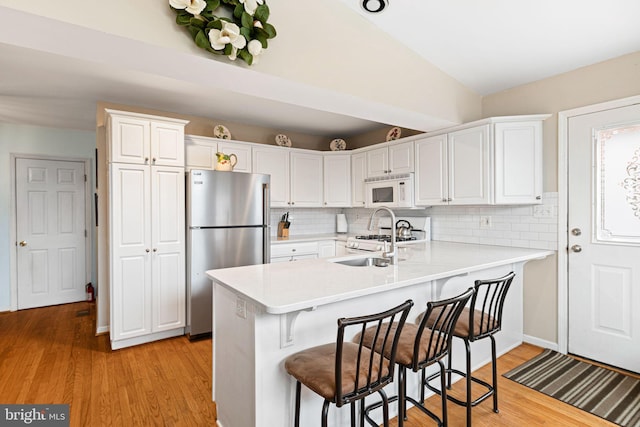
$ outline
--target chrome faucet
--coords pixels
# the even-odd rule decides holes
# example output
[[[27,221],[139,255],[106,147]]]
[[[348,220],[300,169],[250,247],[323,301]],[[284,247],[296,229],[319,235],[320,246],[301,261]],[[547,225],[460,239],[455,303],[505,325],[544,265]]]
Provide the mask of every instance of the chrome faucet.
[[[385,244],[385,250],[382,254],[383,257],[390,259],[390,264],[395,265],[397,262],[397,257],[395,245],[396,239],[396,230],[395,226],[396,220],[395,215],[391,209],[387,207],[383,206],[374,210],[369,220],[368,229],[370,232],[373,228],[373,220],[376,215],[379,211],[384,211],[388,212],[391,218],[391,234],[390,251],[386,251],[386,241]]]

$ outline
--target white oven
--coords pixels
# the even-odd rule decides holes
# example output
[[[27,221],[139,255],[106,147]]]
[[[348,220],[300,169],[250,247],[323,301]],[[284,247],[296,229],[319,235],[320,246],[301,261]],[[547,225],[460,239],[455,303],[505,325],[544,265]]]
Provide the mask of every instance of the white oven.
[[[408,208],[413,207],[413,174],[408,174],[390,175],[382,177],[369,178],[365,179],[365,206],[369,208],[374,208],[382,206],[393,208]]]

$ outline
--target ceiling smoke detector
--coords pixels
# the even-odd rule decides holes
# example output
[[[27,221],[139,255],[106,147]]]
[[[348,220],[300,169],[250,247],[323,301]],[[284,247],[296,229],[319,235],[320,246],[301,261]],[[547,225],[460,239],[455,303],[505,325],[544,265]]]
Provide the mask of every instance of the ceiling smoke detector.
[[[388,4],[388,0],[362,0],[361,6],[366,12],[373,13],[377,13],[381,12],[386,8]]]

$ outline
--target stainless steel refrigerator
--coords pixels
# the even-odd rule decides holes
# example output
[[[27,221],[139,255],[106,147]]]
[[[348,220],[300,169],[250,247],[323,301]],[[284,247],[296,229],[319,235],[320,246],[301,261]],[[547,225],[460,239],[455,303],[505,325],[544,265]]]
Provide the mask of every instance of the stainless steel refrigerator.
[[[209,335],[212,330],[212,281],[205,275],[206,270],[269,263],[270,238],[269,217],[269,191],[270,175],[204,170],[190,170],[186,179],[187,240],[187,331],[191,339]]]

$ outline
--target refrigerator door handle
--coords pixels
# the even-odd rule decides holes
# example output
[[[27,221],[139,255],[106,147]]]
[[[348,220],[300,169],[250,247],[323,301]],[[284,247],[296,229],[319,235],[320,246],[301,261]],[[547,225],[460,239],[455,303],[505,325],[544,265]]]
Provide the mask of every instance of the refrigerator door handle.
[[[270,197],[269,183],[262,183],[263,197],[263,225],[264,223],[263,232],[263,263],[265,264],[270,263],[270,226],[269,228],[270,221]]]

